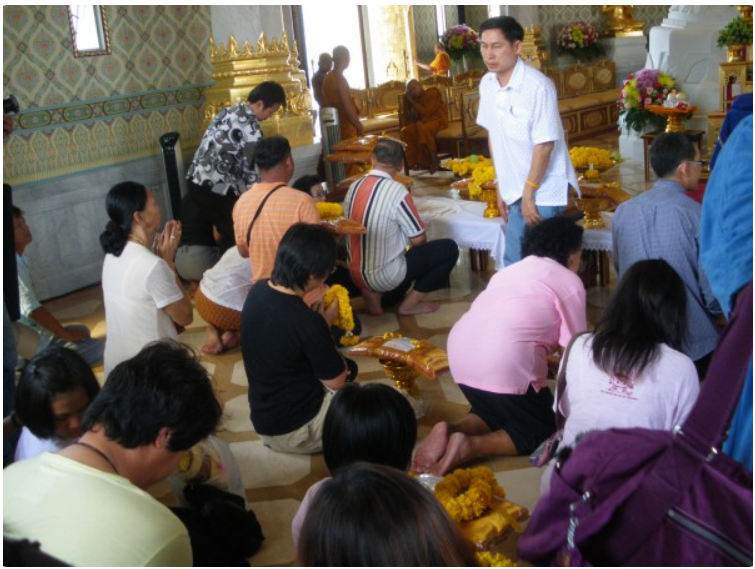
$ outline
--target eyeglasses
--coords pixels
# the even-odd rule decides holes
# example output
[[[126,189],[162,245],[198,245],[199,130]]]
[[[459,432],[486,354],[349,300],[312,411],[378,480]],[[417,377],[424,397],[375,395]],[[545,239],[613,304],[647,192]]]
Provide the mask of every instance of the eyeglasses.
[[[706,162],[702,160],[684,160],[687,162],[691,163],[696,164],[702,167],[705,166]]]

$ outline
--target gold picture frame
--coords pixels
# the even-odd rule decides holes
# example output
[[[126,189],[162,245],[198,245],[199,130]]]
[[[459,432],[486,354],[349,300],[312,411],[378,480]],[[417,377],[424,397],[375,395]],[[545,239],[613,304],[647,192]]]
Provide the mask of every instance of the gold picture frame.
[[[105,10],[103,5],[94,5],[93,8],[95,31],[98,42],[98,46],[93,48],[81,49],[77,41],[78,13],[74,13],[74,9],[80,7],[68,5],[69,25],[74,56],[75,58],[105,55],[111,54],[111,43]]]

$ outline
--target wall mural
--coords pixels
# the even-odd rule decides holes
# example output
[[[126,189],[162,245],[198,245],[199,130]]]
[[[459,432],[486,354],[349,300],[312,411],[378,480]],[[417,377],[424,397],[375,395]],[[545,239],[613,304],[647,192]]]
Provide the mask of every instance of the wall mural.
[[[5,146],[4,181],[17,184],[49,178],[145,157],[160,152],[156,137],[169,130],[178,130],[182,135],[184,149],[197,144],[201,134],[203,92],[211,73],[208,50],[210,31],[210,11],[208,6],[105,6],[112,43],[112,55],[78,58],[73,55],[66,6],[16,6],[4,7],[3,30],[3,96],[15,94],[23,111],[13,119],[16,131]]]

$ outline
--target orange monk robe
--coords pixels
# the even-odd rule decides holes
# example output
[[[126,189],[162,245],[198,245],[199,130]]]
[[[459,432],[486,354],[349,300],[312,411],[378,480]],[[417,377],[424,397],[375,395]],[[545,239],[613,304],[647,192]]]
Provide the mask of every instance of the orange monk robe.
[[[337,109],[339,118],[341,140],[345,140],[357,137],[358,133],[355,125],[350,122],[345,111],[346,105],[353,107],[355,114],[359,115],[355,102],[350,98],[344,102],[338,88],[337,78],[333,71],[326,74],[322,87],[322,94],[326,107],[333,107]]]
[[[445,52],[439,52],[434,59],[429,65],[432,71],[432,74],[436,76],[447,76],[449,70],[451,66],[451,61],[449,55]]]
[[[401,139],[407,143],[406,154],[406,160],[410,167],[421,163],[426,166],[430,164],[422,162],[430,159],[428,153],[437,154],[436,134],[448,126],[447,116],[447,108],[440,92],[437,88],[432,87],[423,91],[418,100],[411,101],[410,97],[405,96],[405,107],[408,125],[401,129]]]

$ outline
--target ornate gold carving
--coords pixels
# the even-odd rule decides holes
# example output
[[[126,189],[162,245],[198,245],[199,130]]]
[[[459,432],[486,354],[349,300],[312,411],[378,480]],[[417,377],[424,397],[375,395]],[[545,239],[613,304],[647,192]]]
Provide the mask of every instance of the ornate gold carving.
[[[282,85],[286,93],[287,106],[265,122],[263,126],[266,135],[279,134],[288,138],[292,146],[312,144],[314,134],[311,116],[312,100],[304,74],[299,68],[299,55],[296,43],[290,49],[288,35],[284,32],[279,40],[267,38],[263,31],[253,47],[248,39],[241,46],[232,34],[226,45],[216,43],[214,39],[210,38],[210,57],[213,67],[214,85],[208,89],[205,107],[205,128],[219,110],[246,99],[251,90],[264,81],[274,81]]]
[[[741,16],[747,23],[751,28],[753,25],[753,5],[736,5],[736,7],[739,12]]]
[[[533,26],[525,29],[525,33],[521,48],[520,55],[524,62],[537,69],[542,69],[548,59],[548,54],[547,50],[544,46],[541,37],[542,29],[538,26]]]
[[[604,5],[602,10],[608,19],[608,24],[603,34],[606,37],[627,37],[642,36],[644,24],[633,17],[633,5]]]

